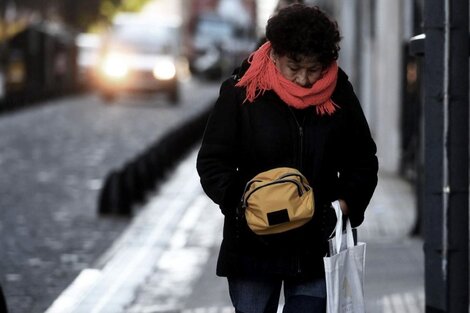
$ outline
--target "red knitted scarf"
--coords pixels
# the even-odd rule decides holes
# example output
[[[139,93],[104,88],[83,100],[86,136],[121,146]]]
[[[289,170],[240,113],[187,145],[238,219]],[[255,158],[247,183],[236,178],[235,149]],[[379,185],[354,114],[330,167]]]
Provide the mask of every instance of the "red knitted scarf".
[[[334,113],[338,106],[331,100],[331,96],[336,86],[338,67],[336,61],[329,66],[322,77],[309,88],[302,87],[290,81],[283,76],[276,67],[270,58],[271,43],[268,41],[256,51],[250,55],[249,61],[250,67],[241,79],[235,86],[246,87],[246,97],[245,101],[253,102],[258,96],[268,90],[272,90],[288,105],[298,109],[302,109],[315,105],[317,113],[321,115]]]

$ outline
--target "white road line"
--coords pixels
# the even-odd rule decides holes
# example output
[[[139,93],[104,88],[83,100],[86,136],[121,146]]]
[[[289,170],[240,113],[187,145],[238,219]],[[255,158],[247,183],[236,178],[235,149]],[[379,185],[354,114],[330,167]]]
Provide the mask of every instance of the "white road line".
[[[219,309],[216,307],[212,307],[207,309],[207,313],[219,313]]]
[[[388,295],[383,297],[382,300],[383,313],[424,313],[424,292],[407,292],[405,293],[399,293]]]
[[[208,206],[209,200],[206,195],[200,194],[195,200],[191,206],[187,211],[179,223],[176,231],[171,240],[169,245],[170,249],[174,249],[181,248],[185,246],[189,236],[188,232],[193,229],[198,221],[199,216],[204,208]]]
[[[225,306],[227,307],[214,307],[200,308],[186,309],[181,311],[181,313],[233,313],[234,311],[233,307],[229,306]]]
[[[410,293],[405,293],[404,296],[404,301],[409,313],[418,313],[422,312],[419,307],[419,302],[418,298],[414,295]]]
[[[232,313],[234,312],[234,308],[230,306],[231,307],[226,307],[222,308],[221,313]]]
[[[226,307],[222,309],[221,312],[222,313],[232,313],[234,312],[234,308],[232,307]]]
[[[138,312],[152,312],[177,311],[182,309],[184,298],[190,295],[199,276],[210,255],[210,247],[215,243],[215,239],[221,235],[218,230],[223,218],[220,213],[216,211],[214,206],[206,196],[200,194],[193,202],[181,219],[170,241],[171,243],[160,258],[155,271],[147,282],[145,287],[139,291],[135,304],[128,309],[127,313]],[[209,308],[198,308],[186,312],[203,313],[208,312]],[[214,210],[205,215],[201,214],[204,210]],[[149,305],[145,303],[150,299]],[[203,232],[204,236],[199,235]]]
[[[102,274],[100,270],[90,269],[84,269],[79,275],[73,282],[70,287],[65,290],[60,297],[56,299],[52,305],[45,313],[55,313],[72,312],[78,303],[83,300],[87,293],[94,284],[101,278]]]
[[[383,313],[394,313],[390,300],[388,297],[385,297],[382,299]]]
[[[111,271],[117,274],[119,272],[118,278],[114,281],[112,286],[104,293],[96,304],[92,307],[91,313],[98,313],[102,311],[114,296],[118,289],[122,287],[133,273],[135,273],[137,269],[145,258],[147,258],[151,248],[158,240],[166,229],[164,226],[169,224],[177,217],[178,209],[183,204],[176,200],[172,204],[164,214],[160,216],[160,225],[156,225],[155,230],[151,232],[144,244],[135,254],[131,255],[125,252],[121,254],[126,256],[122,259],[129,260],[122,271]],[[118,266],[116,267],[121,267],[121,262],[111,262],[104,270],[105,272],[108,267]]]
[[[222,307],[209,307],[186,309],[182,310],[181,313],[234,313],[234,308],[231,306],[226,306]],[[281,304],[278,308],[277,312],[280,313],[282,312],[283,307]],[[143,313],[143,311],[139,312]]]

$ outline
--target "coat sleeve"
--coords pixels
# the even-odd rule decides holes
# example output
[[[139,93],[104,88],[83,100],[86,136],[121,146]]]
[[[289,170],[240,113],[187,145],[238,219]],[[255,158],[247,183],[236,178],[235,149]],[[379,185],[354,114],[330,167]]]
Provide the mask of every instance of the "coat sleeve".
[[[239,128],[238,124],[240,103],[236,88],[234,79],[229,79],[222,84],[219,96],[212,111],[207,123],[202,142],[198,155],[196,164],[201,184],[205,192],[215,203],[219,205],[224,214],[234,212],[236,207],[239,203],[243,192],[243,186],[240,180],[238,169],[239,157]]]
[[[345,97],[344,101],[346,104],[345,125],[342,152],[340,157],[339,182],[338,198],[345,200],[348,205],[350,213],[350,219],[353,226],[358,226],[363,222],[365,210],[369,203],[378,181],[378,161],[376,155],[377,150],[368,125],[360,104],[346,75],[342,73],[344,75],[342,85],[342,92]]]

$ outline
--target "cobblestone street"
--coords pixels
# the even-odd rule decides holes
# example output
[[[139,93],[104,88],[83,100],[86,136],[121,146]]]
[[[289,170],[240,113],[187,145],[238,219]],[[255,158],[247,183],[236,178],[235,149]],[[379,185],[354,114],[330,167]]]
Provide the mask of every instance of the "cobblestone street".
[[[0,255],[0,282],[3,286],[10,313],[28,313],[43,312],[81,270],[91,266],[128,225],[130,219],[107,217],[100,218],[97,214],[97,198],[104,179],[109,170],[118,167],[154,142],[166,132],[207,107],[217,95],[218,85],[191,81],[184,84],[182,92],[183,100],[179,106],[171,106],[160,96],[145,98],[124,98],[111,105],[105,105],[95,96],[90,94],[59,99],[7,115],[0,116],[0,162],[2,173],[0,177],[0,235],[1,239]]]

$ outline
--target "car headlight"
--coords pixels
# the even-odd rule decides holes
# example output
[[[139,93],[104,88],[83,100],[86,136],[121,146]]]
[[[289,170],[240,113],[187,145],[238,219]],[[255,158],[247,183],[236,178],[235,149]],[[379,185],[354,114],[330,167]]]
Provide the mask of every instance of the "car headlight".
[[[156,79],[163,80],[168,80],[173,79],[176,75],[176,68],[174,63],[173,61],[164,59],[165,60],[161,60],[157,61],[155,65],[153,70],[153,74]]]
[[[128,73],[129,67],[128,69],[127,61],[124,55],[120,54],[108,54],[104,59],[102,65],[102,71],[104,75],[110,78],[115,79],[121,79],[125,77]]]

